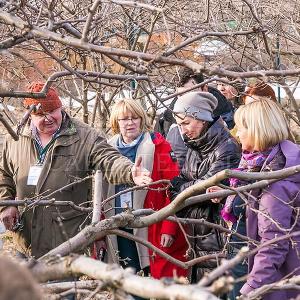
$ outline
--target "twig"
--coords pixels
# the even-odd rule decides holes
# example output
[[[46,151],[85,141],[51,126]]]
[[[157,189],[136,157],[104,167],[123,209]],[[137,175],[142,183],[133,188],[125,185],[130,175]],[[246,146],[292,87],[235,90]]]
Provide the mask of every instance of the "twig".
[[[125,212],[114,216],[108,219],[103,220],[96,224],[88,226],[67,242],[63,243],[44,256],[47,257],[58,254],[62,255],[66,255],[72,251],[80,251],[97,239],[101,239],[106,235],[106,231],[116,229],[119,227],[129,226],[133,228],[142,228],[161,221],[174,214],[179,210],[183,208],[185,199],[199,193],[229,177],[234,177],[246,180],[247,179],[277,178],[277,179],[290,176],[300,171],[300,166],[295,166],[278,171],[255,173],[247,173],[235,171],[225,170],[218,173],[211,177],[188,188],[177,196],[175,200],[165,207],[149,216],[137,218],[132,214]]]
[[[219,267],[214,270],[205,277],[201,279],[198,285],[203,287],[208,285],[212,283],[216,278],[218,278],[228,270],[230,269],[245,258],[246,257],[252,256],[256,254],[259,250],[265,247],[273,245],[276,245],[277,242],[296,237],[300,236],[300,231],[297,231],[290,234],[287,234],[273,239],[260,244],[260,245],[250,251],[248,247],[243,247],[238,253],[235,257],[229,260],[224,260],[223,264]]]
[[[81,288],[88,289],[95,289],[98,285],[103,284],[101,281],[97,280],[86,280],[84,281],[76,281],[76,283],[74,282],[63,282],[51,283],[47,283],[42,285],[43,290],[44,290],[49,293],[57,293],[74,288],[76,284],[76,288],[81,289]]]
[[[102,205],[101,206],[102,198],[102,186],[103,176],[101,172],[102,171],[97,170],[94,177],[95,186],[94,190],[93,207],[92,223],[95,223],[99,221],[101,217]]]
[[[167,260],[180,267],[186,269],[188,268],[188,264],[172,257],[172,256],[166,253],[149,242],[144,239],[137,236],[121,230],[115,229],[117,230],[111,230],[107,231],[108,235],[117,235],[139,243],[143,245]]]
[[[8,132],[12,137],[15,141],[18,141],[19,137],[18,136],[10,125],[7,121],[0,112],[0,121],[4,126],[6,128]]]
[[[300,275],[296,276],[293,277],[270,284],[267,284],[259,288],[258,288],[251,292],[247,295],[243,295],[239,297],[240,300],[253,299],[258,299],[260,298],[267,293],[277,290],[299,290],[300,292]]]

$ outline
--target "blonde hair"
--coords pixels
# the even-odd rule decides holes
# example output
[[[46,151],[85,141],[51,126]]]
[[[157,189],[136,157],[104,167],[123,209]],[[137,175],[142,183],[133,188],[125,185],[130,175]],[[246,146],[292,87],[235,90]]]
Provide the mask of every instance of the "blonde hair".
[[[152,130],[152,126],[150,122],[150,120],[145,111],[143,107],[138,102],[131,99],[123,99],[114,104],[112,108],[112,110],[109,121],[113,134],[118,134],[120,133],[120,129],[118,119],[119,118],[121,114],[125,114],[126,112],[130,112],[134,115],[132,116],[140,117],[141,119],[141,131],[144,132],[150,131]]]
[[[253,142],[254,150],[262,151],[277,144],[281,141],[289,138],[290,137],[288,124],[282,111],[279,105],[275,102],[271,100],[264,97],[261,97],[260,101],[255,101],[246,105],[240,106],[235,113],[234,120],[238,128],[241,127],[245,128],[247,131],[249,139]]]

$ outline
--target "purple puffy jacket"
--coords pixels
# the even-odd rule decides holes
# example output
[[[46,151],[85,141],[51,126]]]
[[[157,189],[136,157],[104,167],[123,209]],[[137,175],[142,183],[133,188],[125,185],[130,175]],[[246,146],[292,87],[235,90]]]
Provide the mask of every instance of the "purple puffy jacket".
[[[300,231],[300,216],[297,215],[297,209],[300,215],[300,173],[294,175],[271,184],[261,191],[253,191],[252,194],[257,196],[258,202],[249,197],[249,205],[246,212],[247,222],[247,234],[250,238],[258,241],[262,243],[289,233]],[[293,238],[293,245],[289,238],[278,242],[274,245],[265,247],[259,250],[254,256],[249,258],[249,273],[247,281],[240,291],[244,295],[261,286],[279,281],[288,274],[296,275],[300,275],[300,259],[296,252],[300,253],[300,235]],[[276,170],[297,165],[300,165],[300,147],[290,141],[284,140],[279,145],[279,147],[274,147],[267,160],[268,164],[261,171]],[[283,300],[295,297],[300,293],[295,290],[278,290],[264,295],[263,299],[278,299]]]

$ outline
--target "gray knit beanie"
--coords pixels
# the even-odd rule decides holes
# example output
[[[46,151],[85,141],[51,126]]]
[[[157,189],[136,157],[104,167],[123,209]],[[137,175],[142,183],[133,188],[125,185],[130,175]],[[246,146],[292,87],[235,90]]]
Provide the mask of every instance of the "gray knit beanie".
[[[186,115],[191,116],[197,119],[210,122],[213,121],[213,115],[212,113],[217,106],[218,101],[211,93],[205,92],[189,92],[179,97],[175,104],[174,109],[173,108],[174,113],[181,113]]]

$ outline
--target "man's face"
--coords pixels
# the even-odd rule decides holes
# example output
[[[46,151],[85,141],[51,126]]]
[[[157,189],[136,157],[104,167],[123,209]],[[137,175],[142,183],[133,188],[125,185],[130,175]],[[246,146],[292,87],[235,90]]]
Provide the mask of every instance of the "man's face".
[[[225,96],[227,100],[232,101],[234,101],[237,96],[238,96],[238,92],[233,86],[226,84],[222,82],[218,82],[217,87],[218,90]]]
[[[177,90],[177,92],[181,92],[186,89],[191,88],[196,85],[197,85],[197,82],[193,79],[192,78],[181,87],[178,87]],[[204,85],[204,86],[194,89],[193,91],[207,92],[208,90],[207,85]]]
[[[49,135],[53,135],[56,131],[61,125],[62,121],[62,113],[61,108],[58,108],[52,111],[36,114],[31,114],[31,119],[33,124],[37,129],[40,134]]]
[[[175,118],[176,121],[179,126],[181,132],[185,135],[190,139],[195,139],[199,137],[205,128],[205,126],[206,122],[204,121],[199,120],[189,116],[185,116],[184,114],[178,114]]]

